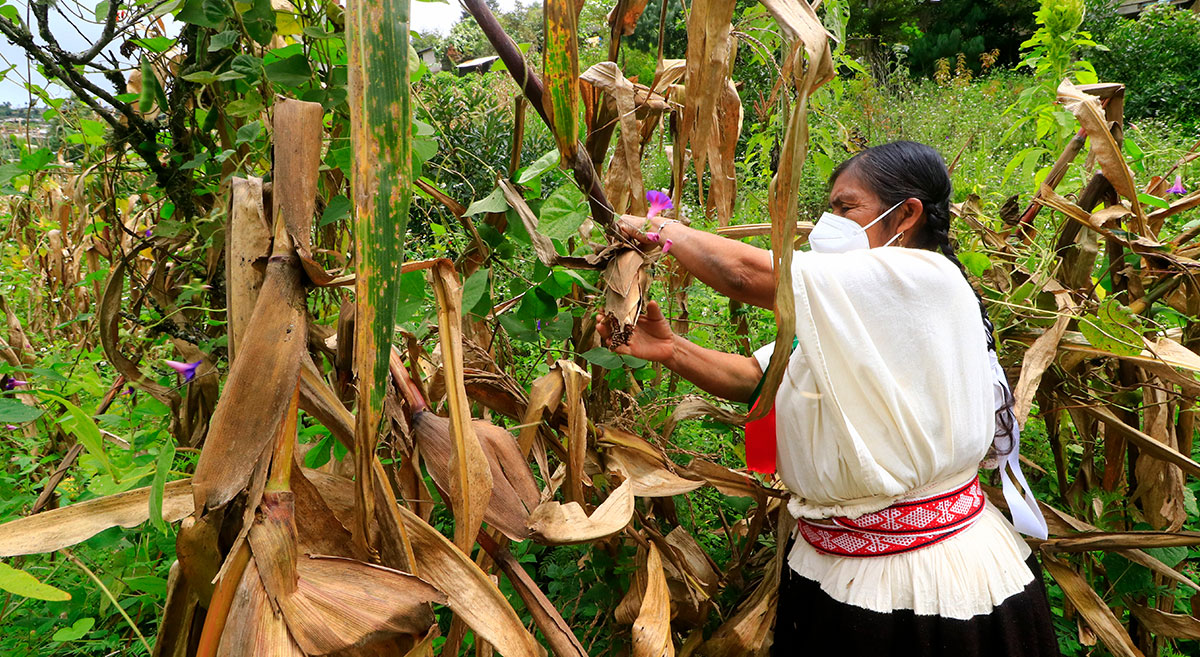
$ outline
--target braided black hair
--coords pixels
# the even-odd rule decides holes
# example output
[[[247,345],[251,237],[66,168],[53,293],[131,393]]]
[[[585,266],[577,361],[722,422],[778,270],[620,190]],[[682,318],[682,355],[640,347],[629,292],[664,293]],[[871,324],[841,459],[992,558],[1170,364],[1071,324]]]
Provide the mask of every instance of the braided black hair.
[[[916,247],[940,252],[958,267],[963,276],[967,279],[967,271],[957,255],[950,234],[950,198],[952,189],[950,176],[944,160],[937,151],[926,145],[910,141],[897,141],[866,149],[840,164],[832,173],[829,182],[831,187],[841,175],[848,172],[879,197],[882,207],[889,207],[912,197],[922,201],[925,219],[913,241]],[[1005,402],[996,411],[996,427],[992,446],[987,457],[988,462],[1013,450],[1014,398],[1005,384]],[[994,329],[982,297],[976,292],[989,351],[996,352]],[[896,219],[887,219],[884,224],[895,225]]]

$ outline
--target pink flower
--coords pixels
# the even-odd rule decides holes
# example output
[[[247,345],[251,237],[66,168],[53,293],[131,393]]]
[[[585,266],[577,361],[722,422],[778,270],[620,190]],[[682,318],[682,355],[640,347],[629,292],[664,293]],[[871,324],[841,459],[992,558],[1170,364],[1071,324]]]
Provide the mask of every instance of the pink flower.
[[[646,235],[647,240],[655,243],[659,242],[660,238],[660,234],[657,232],[647,232]]]
[[[1181,195],[1187,194],[1187,192],[1182,185],[1181,174],[1176,174],[1175,182],[1173,186],[1166,190],[1167,193]]]
[[[190,382],[194,377],[197,369],[201,365],[202,361],[197,361],[193,363],[187,363],[169,360],[163,361],[185,379],[184,382]]]
[[[655,217],[664,210],[673,209],[673,204],[669,196],[664,192],[657,190],[651,190],[646,193],[646,199],[650,205],[647,214],[648,219]]]
[[[6,423],[5,428],[10,431],[16,430],[19,428],[15,425],[11,424],[7,424]]]
[[[662,246],[662,253],[667,254],[671,248],[673,244],[672,240],[668,239],[665,239]]]

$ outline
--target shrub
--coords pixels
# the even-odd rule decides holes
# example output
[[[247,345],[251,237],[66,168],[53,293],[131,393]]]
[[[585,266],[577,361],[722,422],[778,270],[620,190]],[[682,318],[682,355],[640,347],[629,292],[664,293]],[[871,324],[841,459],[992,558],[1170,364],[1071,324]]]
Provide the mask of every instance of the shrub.
[[[1166,6],[1151,6],[1135,21],[1126,21],[1110,31],[1104,43],[1110,51],[1096,53],[1093,59],[1102,81],[1122,82],[1127,86],[1126,114],[1131,117],[1154,117],[1173,120],[1192,126],[1200,125],[1200,42],[1200,13]]]

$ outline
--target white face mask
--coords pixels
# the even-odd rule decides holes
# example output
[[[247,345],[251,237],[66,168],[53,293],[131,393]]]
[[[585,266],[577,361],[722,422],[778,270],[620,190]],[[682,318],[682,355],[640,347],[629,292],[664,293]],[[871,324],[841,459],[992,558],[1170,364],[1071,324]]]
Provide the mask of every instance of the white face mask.
[[[871,247],[866,230],[882,219],[905,201],[902,200],[881,214],[864,227],[853,220],[828,212],[823,213],[811,232],[808,238],[812,251],[822,253],[842,253]],[[897,233],[883,246],[888,246],[901,236]]]

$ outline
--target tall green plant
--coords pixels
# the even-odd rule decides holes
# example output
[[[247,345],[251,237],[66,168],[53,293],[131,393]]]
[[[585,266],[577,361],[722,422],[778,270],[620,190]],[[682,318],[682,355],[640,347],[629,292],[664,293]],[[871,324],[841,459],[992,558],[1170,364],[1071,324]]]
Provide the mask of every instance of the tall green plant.
[[[1038,27],[1032,36],[1021,45],[1023,55],[1017,69],[1032,69],[1036,83],[1025,90],[1006,113],[1019,115],[1005,135],[1006,141],[1029,123],[1035,127],[1035,144],[1016,153],[1005,169],[1006,179],[1020,166],[1024,178],[1028,178],[1034,168],[1047,156],[1057,156],[1076,129],[1074,116],[1056,104],[1057,86],[1065,78],[1072,78],[1078,84],[1092,84],[1098,81],[1093,64],[1079,56],[1084,48],[1104,49],[1093,40],[1088,32],[1081,30],[1086,10],[1083,0],[1043,0],[1035,16]],[[1035,183],[1040,183],[1050,169],[1042,168],[1034,175]]]

